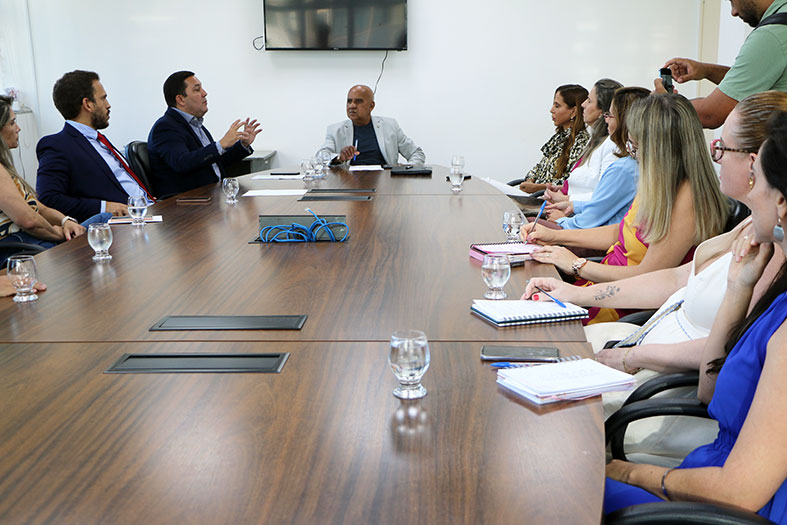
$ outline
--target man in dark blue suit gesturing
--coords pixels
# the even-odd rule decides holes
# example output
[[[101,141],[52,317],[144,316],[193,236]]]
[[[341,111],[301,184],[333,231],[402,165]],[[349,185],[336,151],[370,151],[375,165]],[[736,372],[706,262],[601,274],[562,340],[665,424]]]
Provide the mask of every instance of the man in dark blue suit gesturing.
[[[109,124],[110,105],[104,88],[95,72],[77,70],[65,74],[55,84],[53,91],[54,104],[66,121],[63,130],[56,134],[43,137],[38,143],[36,151],[39,163],[37,174],[36,188],[41,202],[81,221],[102,212],[109,212],[115,215],[127,215],[127,202],[129,196],[145,195],[152,204],[152,198],[148,188],[144,187],[130,168],[122,155],[99,130],[105,129]]]
[[[207,94],[198,78],[190,71],[179,71],[169,76],[164,84],[163,91],[168,108],[163,116],[153,125],[148,138],[148,148],[151,166],[151,182],[160,197],[184,192],[194,188],[219,181],[225,176],[224,168],[252,153],[251,145],[260,130],[256,120],[235,120],[221,139],[214,141],[211,135],[203,125],[202,118],[207,112]]]

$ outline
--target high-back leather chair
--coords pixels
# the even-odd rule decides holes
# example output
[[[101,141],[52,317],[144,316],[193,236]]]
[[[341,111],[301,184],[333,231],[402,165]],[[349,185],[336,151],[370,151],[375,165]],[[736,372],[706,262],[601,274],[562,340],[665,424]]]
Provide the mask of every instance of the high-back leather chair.
[[[126,147],[126,154],[131,168],[140,180],[153,195],[158,198],[159,196],[155,188],[151,185],[150,178],[150,164],[147,143],[143,141],[132,141]]]

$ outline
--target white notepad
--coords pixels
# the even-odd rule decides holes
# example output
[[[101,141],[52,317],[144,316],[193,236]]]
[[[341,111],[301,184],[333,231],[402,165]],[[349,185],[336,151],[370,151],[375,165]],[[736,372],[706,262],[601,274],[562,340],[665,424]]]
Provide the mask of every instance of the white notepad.
[[[498,327],[563,321],[581,319],[588,317],[588,310],[568,302],[564,302],[565,308],[554,302],[548,301],[518,300],[474,300],[470,311]]]
[[[353,165],[349,167],[349,171],[353,172],[354,171],[382,171],[382,165]]]
[[[498,372],[498,384],[536,403],[541,404],[564,400],[572,400],[583,399],[607,392],[632,389],[636,381],[633,376],[589,359],[540,365],[536,367],[503,369]]]
[[[250,190],[243,194],[244,197],[271,196],[302,196],[309,190],[305,189],[268,189],[264,190]]]

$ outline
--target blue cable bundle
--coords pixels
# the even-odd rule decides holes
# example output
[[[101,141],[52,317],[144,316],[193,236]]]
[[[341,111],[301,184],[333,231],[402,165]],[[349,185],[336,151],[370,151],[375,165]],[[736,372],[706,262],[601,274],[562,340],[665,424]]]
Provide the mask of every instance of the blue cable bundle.
[[[265,227],[260,230],[260,241],[267,243],[312,242],[317,242],[317,236],[322,232],[327,233],[329,242],[343,242],[347,239],[349,232],[349,228],[345,222],[329,222],[319,217],[309,207],[305,210],[315,217],[315,221],[308,227],[295,223],[288,225],[274,225]],[[345,227],[345,235],[338,240],[331,228],[336,226]]]

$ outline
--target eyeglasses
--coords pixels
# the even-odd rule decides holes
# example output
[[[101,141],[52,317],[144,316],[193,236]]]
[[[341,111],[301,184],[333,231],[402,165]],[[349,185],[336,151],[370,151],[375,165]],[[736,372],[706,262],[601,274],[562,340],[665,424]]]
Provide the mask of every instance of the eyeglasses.
[[[612,119],[616,118],[611,112],[607,111],[602,113],[602,117],[605,119],[609,119],[612,118]]]
[[[710,152],[713,162],[719,162],[723,156],[725,151],[734,152],[751,153],[755,153],[746,149],[736,148],[732,148],[724,146],[720,138],[716,138],[710,142]]]
[[[636,160],[636,156],[637,154],[638,148],[631,140],[627,140],[625,144],[628,152],[631,157]]]

